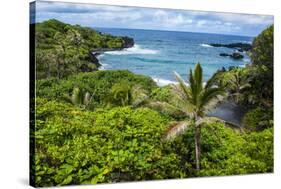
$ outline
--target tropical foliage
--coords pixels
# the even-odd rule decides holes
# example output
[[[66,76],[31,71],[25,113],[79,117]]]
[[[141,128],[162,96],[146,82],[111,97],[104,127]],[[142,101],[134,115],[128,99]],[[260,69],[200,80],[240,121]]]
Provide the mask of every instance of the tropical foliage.
[[[176,73],[175,73],[177,81],[180,83],[174,86],[174,90],[178,98],[178,102],[176,106],[181,110],[187,114],[192,121],[186,124],[190,124],[194,127],[195,133],[195,151],[196,169],[200,170],[201,143],[201,128],[202,124],[201,124],[204,119],[205,114],[209,109],[215,105],[219,97],[224,94],[224,89],[213,85],[213,78],[207,81],[204,87],[203,82],[203,72],[200,64],[197,64],[194,71],[190,70],[189,77],[189,86],[187,86],[182,78]],[[173,127],[178,127],[187,126],[185,124],[180,124]],[[173,133],[168,133],[169,136]]]
[[[52,19],[41,23],[37,23],[35,27],[36,43],[36,75],[37,79],[54,77],[61,78],[81,72],[90,72],[96,70],[99,65],[93,60],[92,51],[104,48],[113,48],[119,49],[125,46],[125,39],[120,37],[115,37],[108,34],[103,34],[92,29],[75,25],[66,24],[54,19]]]
[[[36,121],[35,128],[30,128],[35,138],[35,152],[32,167],[36,187],[43,186],[107,183],[160,179],[185,178],[202,176],[244,174],[273,172],[273,26],[265,30],[254,40],[251,55],[253,64],[249,65],[244,68],[233,68],[220,70],[204,84],[202,75],[203,71],[199,63],[189,71],[187,83],[176,73],[178,84],[160,87],[149,77],[135,74],[125,70],[114,70],[98,71],[89,54],[92,49],[107,48],[122,48],[125,44],[125,38],[103,34],[88,28],[66,24],[55,20],[51,20],[36,24],[36,45]],[[206,116],[208,111],[223,99],[229,100],[244,106],[249,110],[244,117],[242,123],[243,129],[234,129],[222,120]]]

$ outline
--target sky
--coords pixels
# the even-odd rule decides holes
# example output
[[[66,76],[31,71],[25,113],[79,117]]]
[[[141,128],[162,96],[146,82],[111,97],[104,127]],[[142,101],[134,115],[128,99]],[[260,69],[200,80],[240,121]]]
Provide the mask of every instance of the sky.
[[[74,24],[78,24],[82,26],[94,27],[113,28],[147,29],[156,30],[183,31],[192,32],[211,33],[246,36],[256,36],[264,29],[273,23],[273,16],[265,15],[241,14],[195,11],[168,9],[146,8],[135,7],[115,6],[104,5],[86,4],[36,1],[36,22],[41,22],[50,19],[57,19],[63,22]]]

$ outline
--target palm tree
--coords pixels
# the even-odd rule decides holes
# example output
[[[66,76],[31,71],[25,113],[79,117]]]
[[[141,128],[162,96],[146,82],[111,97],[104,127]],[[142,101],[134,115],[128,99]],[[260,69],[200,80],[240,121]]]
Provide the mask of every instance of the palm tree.
[[[235,103],[239,103],[239,101],[241,97],[241,92],[246,89],[250,87],[251,86],[248,82],[246,78],[243,76],[242,69],[239,69],[235,71],[233,75],[231,75],[231,77],[228,82],[229,82],[230,89],[234,92],[232,95],[234,98]]]
[[[131,105],[134,107],[136,107],[140,105],[147,99],[148,99],[147,91],[142,88],[143,87],[136,85],[137,86],[133,86],[126,82],[122,82],[120,83],[116,83],[111,89],[109,99],[109,104],[114,104],[120,106],[126,106]]]
[[[73,90],[72,94],[69,96],[70,95],[65,95],[65,99],[72,103],[72,104],[81,108],[86,109],[89,107],[90,103],[92,100],[93,95],[90,95],[90,93],[80,89],[81,88],[75,87]]]
[[[190,121],[184,121],[174,125],[167,133],[170,139],[171,135],[176,135],[186,128],[188,124],[192,126],[195,130],[195,149],[196,169],[200,170],[201,143],[201,127],[205,117],[206,112],[212,108],[216,104],[220,98],[224,93],[224,89],[213,84],[214,78],[209,79],[205,85],[203,84],[202,69],[199,63],[195,66],[194,73],[190,68],[189,81],[189,87],[179,75],[175,72],[176,79],[180,83],[177,85],[173,85],[174,91],[178,100],[177,107],[178,108],[185,112],[188,117],[191,118]]]

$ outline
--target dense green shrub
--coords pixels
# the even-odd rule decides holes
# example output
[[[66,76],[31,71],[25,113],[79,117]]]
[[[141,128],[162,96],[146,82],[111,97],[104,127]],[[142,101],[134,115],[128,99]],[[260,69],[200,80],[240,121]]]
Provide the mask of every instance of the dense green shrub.
[[[243,119],[243,123],[242,123],[245,128],[251,131],[258,131],[262,130],[266,128],[273,127],[273,111],[271,108],[263,109],[259,107],[259,108],[254,109],[247,112],[244,117]]]
[[[272,172],[273,170],[273,165],[274,161],[273,160],[274,156],[273,151],[274,153],[273,142],[273,128],[267,128],[262,131],[258,132],[252,132],[248,134],[244,134],[243,137],[244,138],[246,142],[244,146],[243,147],[242,154],[243,152],[246,154],[256,161],[262,162],[264,165],[263,171],[255,171],[258,172]],[[255,173],[254,171],[251,173]]]
[[[92,73],[81,73],[74,76],[71,76],[66,79],[60,79],[54,78],[39,80],[36,81],[36,94],[38,97],[42,97],[55,100],[64,100],[64,95],[71,93],[74,87],[78,87],[82,90],[86,91],[93,95],[92,101],[96,107],[105,106],[108,100],[110,94],[111,89],[115,84],[120,83],[127,83],[133,86],[137,85],[141,87],[149,93],[153,90],[156,86],[155,82],[150,78],[142,75],[137,75],[125,70],[115,70],[109,71],[99,71]]]
[[[160,87],[159,87],[153,90],[150,95],[150,99],[151,103],[147,104],[146,105],[146,106],[159,112],[165,115],[167,115],[174,118],[175,119],[180,120],[184,118],[186,118],[186,114],[182,111],[175,107],[175,106],[178,102],[178,100],[176,98],[172,88],[170,85],[166,85],[168,86]]]
[[[166,148],[169,150],[173,149],[181,156],[182,168],[185,172],[187,177],[202,176],[234,175],[241,174],[257,173],[272,172],[273,166],[273,156],[272,152],[273,146],[273,138],[272,129],[262,131],[264,132],[246,134],[242,134],[232,129],[227,127],[222,123],[218,121],[214,121],[203,125],[202,130],[202,146],[201,169],[198,173],[193,168],[195,163],[194,156],[194,132],[192,129],[188,130],[183,134],[171,142],[171,149]]]
[[[166,131],[169,119],[147,108],[132,109],[128,107],[119,107],[108,110],[99,110],[91,112],[76,108],[68,104],[37,98],[36,121],[36,152],[35,156],[36,162],[35,166],[36,182],[37,186],[43,186],[92,183],[129,181],[136,180],[144,180],[201,176],[226,175],[271,172],[273,168],[273,129],[266,129],[262,131],[242,134],[226,126],[219,121],[210,121],[202,126],[202,145],[201,170],[197,173],[194,167],[194,132],[191,128],[173,140],[163,141],[162,136]]]
[[[249,94],[253,96],[257,96],[257,102],[264,105],[269,106],[273,105],[273,71],[274,49],[274,28],[272,24],[271,26],[266,29],[254,39],[253,44],[253,48],[251,52],[251,59],[254,69],[250,75],[251,92],[249,90]]]
[[[253,64],[256,65],[260,65],[258,64],[264,65],[272,69],[273,67],[273,61],[274,45],[273,41],[274,35],[273,37],[274,30],[273,32],[274,28],[272,24],[271,26],[266,29],[254,39],[253,44],[253,48],[251,52],[251,59]]]
[[[179,159],[176,153],[171,152],[164,155],[165,148],[161,141],[163,133],[167,126],[167,118],[162,117],[156,112],[146,108],[142,108],[134,110],[128,107],[116,108],[106,111],[102,110],[94,112],[83,111],[70,105],[44,99],[37,98],[36,119],[36,151],[35,156],[36,162],[35,166],[36,182],[36,186],[42,186],[95,183],[158,179],[171,178],[178,178],[182,176],[179,166]]]
[[[171,88],[168,84],[167,86],[156,88],[156,89],[152,91],[151,96],[152,99],[158,101],[164,102],[168,102],[172,100],[170,99],[173,98],[173,94],[172,93]]]

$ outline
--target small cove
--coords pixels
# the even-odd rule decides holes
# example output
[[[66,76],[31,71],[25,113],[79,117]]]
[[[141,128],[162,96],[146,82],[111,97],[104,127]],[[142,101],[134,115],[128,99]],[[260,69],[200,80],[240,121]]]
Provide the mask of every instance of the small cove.
[[[216,106],[208,115],[209,116],[216,117],[221,119],[232,125],[242,128],[242,121],[243,117],[247,111],[247,108],[243,107],[245,106],[238,105],[232,102],[228,101],[224,101]]]

